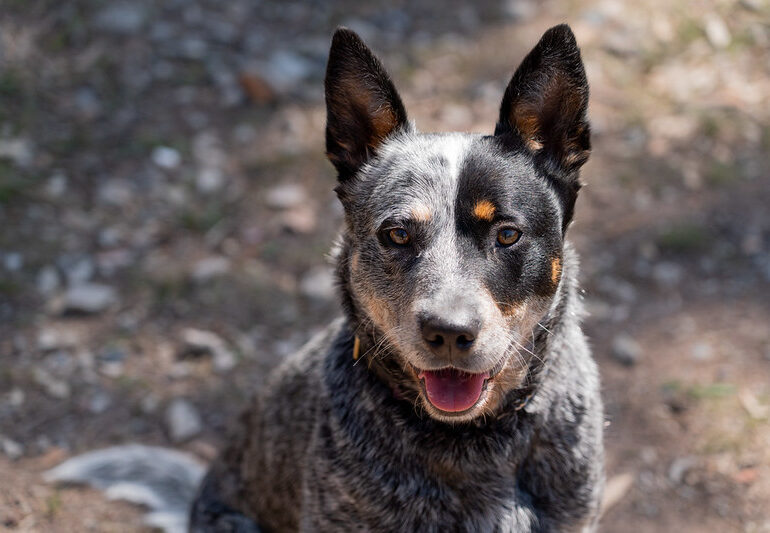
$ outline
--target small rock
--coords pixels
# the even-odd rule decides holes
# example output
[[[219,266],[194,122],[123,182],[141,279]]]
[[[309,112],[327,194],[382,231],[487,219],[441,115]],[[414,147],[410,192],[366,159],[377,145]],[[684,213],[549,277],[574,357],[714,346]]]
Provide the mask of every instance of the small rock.
[[[116,179],[110,179],[100,186],[98,193],[98,197],[101,202],[116,206],[124,206],[132,201],[134,195],[132,186],[124,180]]]
[[[0,435],[0,448],[3,452],[9,459],[14,460],[19,459],[24,454],[24,450],[23,446],[19,443],[7,437]]]
[[[228,273],[231,265],[228,258],[221,256],[212,256],[197,261],[193,266],[191,274],[194,280],[200,282],[204,282],[216,277],[218,277]]]
[[[682,277],[683,273],[681,267],[675,263],[667,262],[659,262],[653,267],[652,276],[660,285],[667,287],[672,287],[678,284]]]
[[[326,266],[319,266],[312,269],[305,274],[300,281],[299,286],[300,292],[307,297],[320,300],[329,300],[334,298],[335,294],[335,277],[332,269]]]
[[[160,405],[160,399],[156,395],[152,394],[148,394],[141,399],[140,404],[140,408],[143,413],[148,414],[153,414],[157,412]]]
[[[159,146],[154,148],[151,155],[152,161],[158,166],[165,169],[175,169],[181,164],[181,155],[178,150],[170,147],[163,146]]]
[[[115,290],[111,287],[106,285],[94,283],[85,283],[71,287],[65,292],[63,303],[63,312],[92,314],[102,312],[117,303],[117,295]]]
[[[696,457],[692,456],[684,456],[676,459],[670,464],[668,475],[670,481],[675,484],[681,484],[687,472],[694,468],[698,462]]]
[[[9,159],[19,166],[24,167],[32,163],[34,157],[32,145],[27,139],[19,138],[7,138],[5,139],[0,139],[0,158]]]
[[[114,346],[108,346],[100,351],[98,354],[98,359],[102,362],[122,362],[126,360],[127,355],[125,351],[118,347]]]
[[[112,404],[112,400],[109,394],[103,390],[97,390],[88,398],[86,406],[89,411],[94,414],[100,414],[106,411]]]
[[[236,363],[236,356],[224,340],[213,332],[192,328],[187,328],[181,332],[181,338],[184,344],[182,355],[211,355],[213,367],[216,372],[225,372],[233,368]]]
[[[45,192],[48,197],[54,199],[59,198],[66,192],[68,183],[67,175],[60,171],[53,174],[47,181],[45,187]]]
[[[183,399],[176,399],[171,402],[166,411],[166,422],[170,438],[173,442],[178,443],[186,441],[197,435],[202,429],[202,420],[196,408],[189,402]]]
[[[40,329],[37,336],[37,345],[39,350],[43,352],[52,351],[58,349],[71,348],[77,345],[80,339],[78,334],[72,329],[47,326]]]
[[[16,408],[22,406],[25,400],[25,395],[24,391],[18,388],[13,388],[10,392],[8,396],[8,404],[12,407]]]
[[[73,257],[71,256],[65,256],[59,260],[60,265],[64,272],[68,285],[75,285],[87,282],[92,278],[95,272],[95,268],[94,261],[88,256]]]
[[[125,371],[125,366],[123,362],[119,361],[105,361],[100,364],[98,369],[101,374],[110,378],[116,379],[124,375]]]
[[[99,98],[93,89],[89,87],[81,87],[76,92],[74,96],[74,104],[76,109],[83,118],[92,119],[98,115],[102,111],[102,106]]]
[[[290,50],[280,50],[273,53],[266,64],[261,70],[261,75],[267,82],[267,83],[279,93],[293,90],[303,81],[311,76],[315,70],[315,66],[313,62]]]
[[[3,257],[3,264],[6,270],[10,272],[14,272],[18,271],[22,268],[24,264],[24,260],[22,254],[17,252],[8,252]]]
[[[49,265],[42,268],[38,273],[36,283],[37,291],[44,296],[49,296],[59,288],[60,284],[60,280],[59,275],[55,267]]]
[[[305,190],[301,185],[295,184],[282,184],[269,189],[265,196],[266,204],[270,207],[276,209],[287,209],[295,207],[306,201],[306,194]]]
[[[714,352],[713,348],[710,344],[703,342],[699,342],[692,347],[692,358],[696,360],[703,361],[710,360],[713,356]]]
[[[538,13],[538,3],[528,0],[506,0],[503,5],[503,14],[515,22],[522,23],[532,19]]]
[[[611,347],[611,353],[614,359],[626,366],[632,366],[637,363],[642,354],[642,350],[639,344],[634,339],[627,335],[618,335],[613,339]]]
[[[113,2],[97,13],[94,21],[97,27],[103,30],[123,34],[130,34],[136,32],[141,29],[147,18],[147,13],[144,7],[138,2]]]
[[[196,187],[199,192],[204,193],[211,193],[221,189],[224,184],[225,180],[224,174],[221,169],[214,167],[205,167],[200,169],[196,175]]]
[[[305,203],[291,209],[284,211],[281,215],[280,219],[283,226],[288,230],[294,233],[301,234],[309,234],[316,230],[317,226],[317,219],[315,211],[311,206]]]
[[[38,367],[34,369],[33,376],[34,381],[40,386],[42,387],[46,394],[56,399],[64,400],[70,397],[71,391],[69,384],[54,377],[44,369]]]
[[[644,446],[640,451],[640,458],[645,465],[652,466],[657,462],[658,458],[658,454],[655,448],[650,446]]]
[[[704,22],[704,31],[709,42],[717,49],[724,49],[731,43],[731,36],[728,28],[724,20],[714,13],[709,11],[706,15]]]

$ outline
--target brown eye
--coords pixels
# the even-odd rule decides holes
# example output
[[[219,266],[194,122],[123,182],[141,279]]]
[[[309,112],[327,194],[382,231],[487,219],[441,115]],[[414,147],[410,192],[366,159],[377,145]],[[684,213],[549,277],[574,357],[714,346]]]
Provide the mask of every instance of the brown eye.
[[[392,228],[388,233],[388,237],[390,241],[394,244],[401,246],[408,244],[410,241],[410,237],[408,233],[405,229],[401,228]]]
[[[497,243],[501,246],[505,247],[510,246],[517,242],[521,236],[521,232],[515,229],[511,228],[503,228],[498,231],[497,238]]]

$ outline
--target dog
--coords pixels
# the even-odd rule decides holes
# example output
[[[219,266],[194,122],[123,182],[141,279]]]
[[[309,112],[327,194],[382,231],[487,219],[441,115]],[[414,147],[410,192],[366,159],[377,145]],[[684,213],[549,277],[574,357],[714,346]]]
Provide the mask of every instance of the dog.
[[[344,228],[334,255],[345,316],[280,367],[244,417],[240,433],[207,474],[191,511],[192,531],[539,531],[592,531],[596,525],[603,485],[603,414],[597,370],[581,330],[576,255],[565,239],[580,185],[578,172],[589,156],[588,86],[577,43],[568,25],[550,28],[516,71],[504,94],[494,135],[418,134],[382,64],[353,31],[339,28],[333,36],[325,83],[327,111],[326,150],[339,175],[336,192],[345,210]]]
[[[457,532],[591,532],[597,527],[604,482],[603,413],[598,373],[580,326],[582,308],[578,292],[576,253],[565,239],[580,187],[579,170],[589,157],[588,85],[576,39],[567,24],[549,29],[517,69],[504,93],[494,134],[418,133],[382,64],[355,33],[342,27],[333,35],[325,82],[327,111],[326,152],[338,175],[337,194],[344,208],[344,227],[334,253],[344,315],[278,368],[242,418],[228,445],[205,475],[192,504],[188,527],[194,532],[384,531]],[[189,497],[191,482],[204,475],[199,466],[194,476],[176,483],[176,510]],[[152,466],[158,453],[145,452],[145,467],[160,477],[175,468]],[[109,486],[117,480],[98,461],[88,467]],[[89,480],[86,467],[74,468],[80,477],[60,473],[52,478]]]

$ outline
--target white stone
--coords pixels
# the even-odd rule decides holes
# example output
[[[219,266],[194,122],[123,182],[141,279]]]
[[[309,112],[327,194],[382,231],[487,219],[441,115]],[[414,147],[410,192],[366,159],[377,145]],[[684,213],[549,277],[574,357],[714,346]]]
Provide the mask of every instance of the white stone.
[[[304,188],[298,184],[287,183],[278,185],[268,190],[265,196],[265,200],[268,206],[277,209],[286,209],[294,207],[306,201],[306,193]]]
[[[44,296],[50,295],[59,288],[60,282],[59,275],[55,267],[49,265],[44,267],[38,272],[36,286],[39,293]]]
[[[177,149],[165,146],[159,146],[154,148],[151,155],[152,161],[158,166],[165,169],[176,169],[181,163],[181,155]]]
[[[181,338],[184,344],[182,352],[196,354],[208,354],[212,356],[212,364],[216,372],[225,372],[233,368],[236,363],[236,358],[235,354],[221,337],[210,331],[203,330],[192,328],[186,328],[181,333]]]
[[[320,300],[329,300],[334,298],[335,294],[335,278],[333,270],[326,266],[318,266],[307,272],[301,279],[299,286],[300,291],[304,296]]]
[[[166,422],[168,429],[170,438],[177,443],[186,441],[197,435],[202,429],[202,420],[196,408],[189,402],[183,399],[175,399],[169,405],[166,411]]]
[[[16,460],[22,456],[24,452],[23,446],[17,442],[7,437],[0,435],[0,448],[7,457],[12,460]]]
[[[731,35],[725,21],[713,12],[708,12],[705,17],[704,24],[704,29],[706,36],[709,41],[715,48],[722,49],[726,48],[731,43]]]
[[[117,302],[117,295],[115,291],[112,287],[106,285],[95,283],[83,283],[72,287],[67,290],[64,295],[63,306],[65,312],[97,313],[106,310]]]

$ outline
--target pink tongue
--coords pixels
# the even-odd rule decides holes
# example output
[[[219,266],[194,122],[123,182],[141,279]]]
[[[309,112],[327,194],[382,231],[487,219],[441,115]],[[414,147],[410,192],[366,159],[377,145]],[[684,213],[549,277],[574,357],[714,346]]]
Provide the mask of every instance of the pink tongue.
[[[477,402],[481,395],[484,382],[489,374],[472,374],[453,369],[445,369],[437,371],[422,371],[418,377],[425,380],[425,387],[429,401],[435,407],[443,411],[456,412],[467,410]]]

